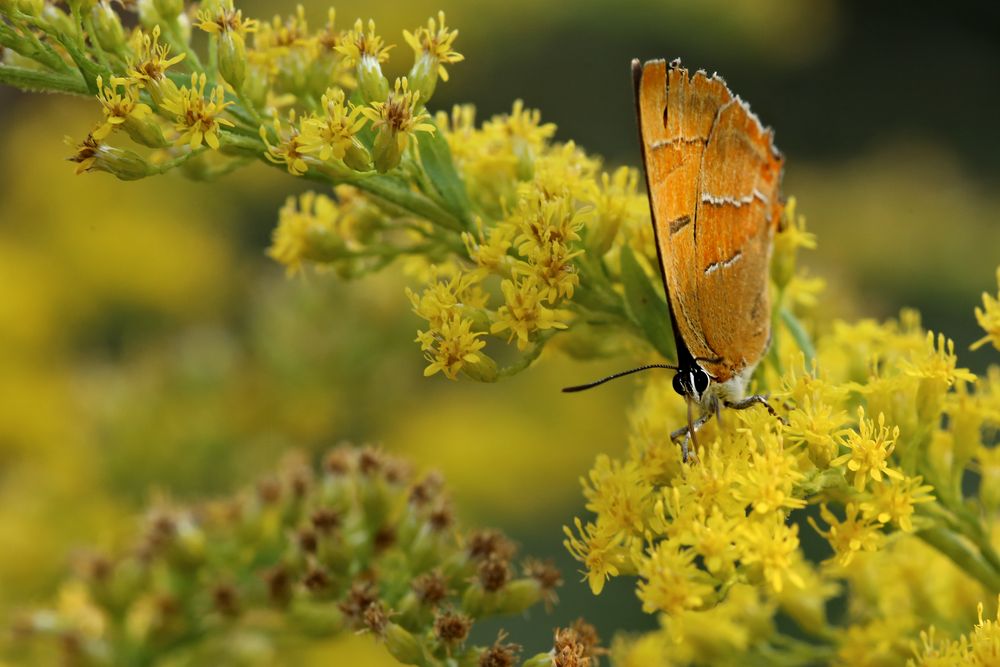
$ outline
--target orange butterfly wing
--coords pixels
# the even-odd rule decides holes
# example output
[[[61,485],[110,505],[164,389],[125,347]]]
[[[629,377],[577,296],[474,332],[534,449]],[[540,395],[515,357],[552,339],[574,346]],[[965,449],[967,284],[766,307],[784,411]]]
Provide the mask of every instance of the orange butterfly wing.
[[[761,359],[767,347],[770,330],[768,273],[772,238],[782,213],[779,198],[782,158],[773,147],[773,132],[764,129],[742,100],[734,98],[722,80],[699,71],[692,77],[675,62],[669,68],[663,60],[647,62],[637,74],[637,99],[641,137],[655,232],[676,330],[689,352],[716,381],[724,382]]]

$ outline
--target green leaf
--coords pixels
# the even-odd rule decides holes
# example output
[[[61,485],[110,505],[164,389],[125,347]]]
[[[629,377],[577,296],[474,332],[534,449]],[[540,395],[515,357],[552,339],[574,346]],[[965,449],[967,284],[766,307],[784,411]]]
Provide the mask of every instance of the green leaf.
[[[793,313],[787,308],[781,307],[780,312],[781,318],[792,337],[805,356],[807,368],[810,366],[815,356],[815,350],[808,334]]]
[[[424,170],[448,211],[462,222],[466,229],[471,228],[470,208],[471,204],[463,182],[454,165],[448,144],[438,129],[434,133],[420,132],[416,134],[420,155],[420,159]]]
[[[649,342],[668,360],[676,360],[676,350],[668,305],[659,295],[651,283],[649,278],[636,259],[631,249],[624,245],[621,252],[621,270],[622,280],[625,291],[625,303],[628,316],[644,333]]]

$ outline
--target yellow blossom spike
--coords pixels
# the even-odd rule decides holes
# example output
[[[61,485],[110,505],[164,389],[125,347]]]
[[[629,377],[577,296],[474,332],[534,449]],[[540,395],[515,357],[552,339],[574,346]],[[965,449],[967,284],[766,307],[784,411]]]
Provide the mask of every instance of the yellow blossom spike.
[[[884,475],[898,479],[903,479],[902,473],[889,467],[889,458],[895,447],[895,441],[899,436],[899,427],[894,427],[890,430],[885,424],[885,415],[879,412],[877,430],[874,421],[865,419],[864,408],[858,407],[859,431],[849,431],[845,445],[851,451],[829,462],[832,467],[845,465],[854,476],[854,486],[857,491],[863,491],[869,479],[880,483]]]
[[[231,0],[226,0],[219,3],[212,9],[204,9],[198,12],[196,27],[211,34],[230,33],[238,34],[242,37],[249,33],[257,32],[260,23],[255,19],[243,19],[242,10],[235,9]]]
[[[436,128],[430,121],[430,116],[419,106],[420,100],[419,93],[410,90],[407,78],[396,79],[393,91],[389,93],[385,102],[372,102],[370,106],[361,109],[361,113],[372,122],[372,129],[377,131],[373,148],[375,168],[381,173],[391,170],[400,164],[404,152],[417,132],[433,133]]]
[[[975,315],[979,326],[986,331],[987,335],[972,344],[969,349],[975,350],[990,342],[996,349],[1000,351],[1000,290],[995,298],[984,291],[982,295],[983,308],[975,307]],[[997,282],[1000,286],[1000,266],[996,272]]]
[[[413,33],[404,30],[404,38],[414,51],[415,62],[409,74],[414,89],[420,92],[425,103],[432,97],[438,77],[444,81],[448,81],[448,73],[444,65],[463,61],[465,56],[453,50],[453,45],[458,34],[458,30],[450,30],[446,27],[444,11],[439,11],[437,23],[434,18],[428,20],[427,27],[418,29]]]
[[[279,143],[271,145],[267,128],[261,126],[260,131],[260,136],[267,148],[266,159],[277,164],[285,164],[289,173],[295,176],[300,176],[308,170],[308,165],[305,159],[305,153],[302,147],[302,140],[298,129],[295,124],[295,116],[294,111],[289,111],[289,128],[286,132],[280,120],[277,116],[273,122],[273,133],[279,137]]]
[[[345,102],[345,92],[340,89],[331,89],[322,97],[321,104],[324,113],[307,117],[300,122],[300,142],[302,152],[315,155],[322,161],[333,159],[342,160],[356,170],[364,170],[370,168],[370,157],[367,151],[355,136],[364,125],[366,121],[361,108]]]
[[[110,86],[105,86],[102,77],[98,75],[97,80],[98,96],[106,121],[91,134],[98,140],[103,140],[116,128],[124,128],[135,141],[144,145],[157,148],[164,146],[165,142],[158,126],[151,122],[152,111],[149,105],[139,102],[138,86],[123,85],[120,80]],[[124,88],[124,93],[119,92],[119,88]]]
[[[166,71],[173,65],[183,60],[187,54],[181,53],[172,57],[168,57],[170,50],[169,44],[159,44],[160,28],[157,24],[150,33],[136,32],[136,36],[132,41],[133,58],[130,63],[124,78],[130,83],[147,89],[157,106],[161,105],[166,97],[171,95],[176,91],[176,87],[170,79],[166,77]],[[118,82],[113,80],[112,86]]]
[[[204,73],[194,73],[191,78],[191,86],[181,88],[173,95],[163,101],[162,108],[175,116],[175,128],[179,134],[177,144],[186,145],[193,150],[198,148],[204,143],[214,150],[218,150],[220,146],[220,127],[225,126],[235,126],[232,121],[219,117],[233,101],[226,101],[223,87],[219,85],[212,90],[208,99],[204,97],[207,78]]]

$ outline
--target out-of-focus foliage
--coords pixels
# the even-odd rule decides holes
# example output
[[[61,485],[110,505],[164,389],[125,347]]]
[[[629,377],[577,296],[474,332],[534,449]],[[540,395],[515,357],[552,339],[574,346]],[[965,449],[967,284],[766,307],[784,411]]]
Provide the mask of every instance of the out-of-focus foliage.
[[[68,664],[92,665],[202,663],[225,658],[251,664],[287,664],[294,637],[328,637],[359,630],[371,631],[399,663],[426,665],[489,663],[520,650],[500,639],[491,647],[466,645],[474,621],[490,615],[520,613],[540,602],[551,604],[562,581],[559,571],[539,560],[526,560],[520,577],[515,570],[516,547],[500,531],[458,532],[441,477],[433,472],[417,479],[405,463],[375,449],[340,446],[327,454],[318,473],[302,461],[287,463],[284,469],[259,481],[254,490],[192,509],[164,502],[148,511],[141,538],[123,554],[91,555],[80,566],[80,576],[62,585],[57,608],[37,610],[17,621],[18,641],[39,664],[60,653]],[[592,631],[579,624],[572,640],[589,655],[597,650]]]

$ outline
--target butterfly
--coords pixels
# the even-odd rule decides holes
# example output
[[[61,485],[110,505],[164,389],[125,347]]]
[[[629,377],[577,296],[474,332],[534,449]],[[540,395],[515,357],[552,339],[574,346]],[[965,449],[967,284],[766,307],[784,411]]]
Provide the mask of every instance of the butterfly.
[[[769,346],[771,315],[768,278],[773,237],[780,223],[783,207],[779,196],[784,159],[774,146],[772,130],[765,128],[743,100],[732,94],[721,77],[699,70],[692,76],[679,62],[633,60],[632,67],[640,140],[660,269],[670,310],[677,353],[677,364],[652,364],[564,390],[577,392],[632,373],[651,368],[674,369],[673,389],[687,400],[688,424],[671,434],[672,441],[681,440],[684,461],[696,431],[723,407],[741,410],[759,404],[778,417],[763,395],[746,395],[751,376]]]

